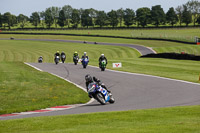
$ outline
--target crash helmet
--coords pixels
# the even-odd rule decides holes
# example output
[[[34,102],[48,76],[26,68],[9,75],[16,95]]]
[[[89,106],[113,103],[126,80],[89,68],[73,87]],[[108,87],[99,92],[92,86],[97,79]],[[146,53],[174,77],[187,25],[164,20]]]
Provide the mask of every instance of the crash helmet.
[[[65,53],[63,51],[60,53]]]
[[[86,82],[90,82],[89,83],[93,81],[91,76],[90,76],[88,73],[85,77]]]
[[[84,56],[88,55],[87,54],[87,52],[84,52]]]
[[[43,58],[41,55],[40,58]]]
[[[101,54],[101,57],[104,57],[104,54]]]
[[[59,53],[59,51],[56,52]]]

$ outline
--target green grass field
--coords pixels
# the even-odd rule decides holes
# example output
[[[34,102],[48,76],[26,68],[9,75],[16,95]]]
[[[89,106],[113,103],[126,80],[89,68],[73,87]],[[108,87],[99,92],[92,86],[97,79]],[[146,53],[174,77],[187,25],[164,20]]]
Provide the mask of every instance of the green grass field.
[[[104,35],[129,37],[154,38],[160,38],[178,40],[191,42],[195,42],[195,36],[200,37],[200,29],[198,28],[190,28],[180,29],[176,28],[174,29],[150,29],[136,30],[132,29],[126,30],[121,30],[117,29],[111,30],[94,30],[90,29],[82,30],[28,30],[22,31],[24,30],[14,31],[9,31],[12,32],[19,32],[36,33],[64,33],[73,34],[92,35]]]
[[[44,62],[53,62],[53,55],[57,50],[66,52],[67,56],[67,62],[72,62],[72,55],[74,51],[78,51],[80,55],[85,51],[87,51],[90,58],[90,65],[98,66],[97,59],[101,53],[105,54],[109,61],[108,68],[112,69],[111,63],[116,62],[122,62],[123,66],[124,67],[116,70],[148,74],[184,80],[199,83],[200,66],[200,62],[196,61],[173,60],[165,59],[138,58],[140,55],[136,50],[124,47],[119,47],[95,45],[57,42],[29,41],[13,40],[0,40],[0,102],[0,109],[3,113],[14,112],[22,106],[15,107],[16,102],[21,103],[25,105],[25,110],[30,110],[42,107],[51,106],[48,102],[52,100],[56,106],[65,103],[70,103],[70,96],[68,100],[65,95],[62,95],[65,101],[61,100],[61,94],[65,92],[69,94],[72,85],[63,80],[57,78],[49,74],[37,71],[25,65],[21,62],[37,62],[37,58],[42,55],[44,58]],[[62,116],[42,117],[23,119],[0,121],[0,132],[23,132],[21,133],[32,132],[36,133],[39,132],[88,132],[137,132],[158,132],[167,133],[171,132],[176,133],[198,133],[200,130],[199,112],[200,106],[190,106],[186,107],[178,107],[158,109],[142,110],[119,112],[98,113]],[[59,39],[76,40],[81,40],[101,42],[110,42],[134,44],[142,45],[154,48],[157,52],[176,51],[189,50],[198,50],[200,46],[169,42],[155,41],[145,41],[120,39],[80,37],[60,36],[45,36],[11,35],[17,38]],[[81,100],[75,102],[79,103],[88,101],[87,95],[75,87],[76,92]],[[50,97],[47,95],[42,95],[46,97],[34,98],[29,95],[37,95],[37,88],[44,93],[49,93]],[[10,38],[10,35],[0,35],[0,38]],[[38,84],[41,80],[45,80],[46,82],[45,87],[42,83]],[[36,106],[35,102],[39,102],[40,100],[45,102],[42,102]],[[61,89],[57,89],[58,84]],[[16,101],[12,102],[14,98]]]
[[[0,62],[0,114],[6,114],[16,112],[21,112],[35,110],[44,108],[51,107],[58,105],[65,105],[82,103],[86,103],[89,99],[86,93],[82,90],[78,88],[74,85],[56,77],[49,74],[45,72],[40,72],[28,66],[21,62]]]
[[[200,116],[199,114],[200,106],[191,106],[187,107],[179,107],[156,109],[139,110],[131,111],[117,112],[97,113],[87,114],[71,115],[61,116],[39,117],[13,120],[1,121],[0,124],[0,132],[5,133],[11,133],[9,132],[16,133],[55,133],[86,133],[91,132],[100,133],[104,132],[105,133],[199,133],[200,129]]]
[[[166,52],[173,52],[180,53],[183,51],[190,54],[200,55],[200,45],[192,45],[179,43],[163,41],[152,41],[144,40],[126,39],[121,39],[115,38],[117,39],[111,38],[106,38],[90,37],[72,36],[65,36],[61,35],[57,36],[47,35],[39,35],[41,36],[35,35],[14,35],[16,34],[7,35],[2,34],[1,33],[0,38],[10,39],[8,38],[13,37],[17,39],[46,39],[65,40],[77,40],[82,41],[99,42],[116,43],[135,44],[144,46],[152,48],[157,52],[159,53]]]

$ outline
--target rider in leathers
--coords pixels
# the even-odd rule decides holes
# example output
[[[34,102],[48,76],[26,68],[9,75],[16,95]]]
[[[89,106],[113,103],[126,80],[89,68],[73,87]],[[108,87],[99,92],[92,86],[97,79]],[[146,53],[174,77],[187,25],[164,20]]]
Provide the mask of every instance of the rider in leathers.
[[[110,93],[110,92],[104,84],[105,83],[103,83],[98,79],[95,77],[92,78],[88,73],[85,77],[86,83],[86,87],[88,92],[88,87],[90,83],[95,82],[100,86],[101,86],[105,89]],[[90,98],[92,97],[90,96],[89,96]]]
[[[105,60],[106,62],[106,66],[107,64],[107,59],[104,54],[101,54],[100,58],[99,56],[99,68],[101,64],[101,61]]]

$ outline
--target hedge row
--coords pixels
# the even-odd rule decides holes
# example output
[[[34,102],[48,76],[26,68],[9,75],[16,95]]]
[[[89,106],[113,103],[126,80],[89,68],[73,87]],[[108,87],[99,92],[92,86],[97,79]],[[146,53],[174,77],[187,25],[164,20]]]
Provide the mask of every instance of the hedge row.
[[[183,54],[175,53],[159,53],[157,54],[149,54],[141,56],[141,58],[165,58],[170,59],[185,60],[191,60],[200,61],[200,56],[195,55],[191,54],[181,53]]]

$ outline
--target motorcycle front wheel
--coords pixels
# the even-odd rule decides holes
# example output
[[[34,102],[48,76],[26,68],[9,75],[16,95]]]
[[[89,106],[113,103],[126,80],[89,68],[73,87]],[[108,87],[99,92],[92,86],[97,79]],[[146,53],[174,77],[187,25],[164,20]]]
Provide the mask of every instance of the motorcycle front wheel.
[[[101,93],[97,93],[96,96],[96,100],[103,105],[107,104],[106,103],[104,97]]]

